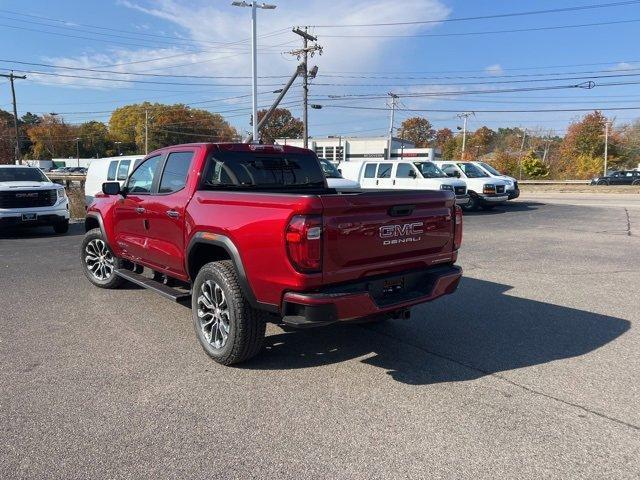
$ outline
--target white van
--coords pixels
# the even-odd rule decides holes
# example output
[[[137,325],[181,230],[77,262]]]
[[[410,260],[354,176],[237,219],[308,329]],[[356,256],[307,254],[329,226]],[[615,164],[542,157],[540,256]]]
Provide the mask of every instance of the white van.
[[[499,178],[492,177],[470,161],[452,161],[438,161],[434,162],[450,177],[463,179],[466,182],[469,195],[469,201],[465,208],[469,210],[476,210],[480,208],[488,210],[497,205],[503,204],[508,200],[507,187],[507,182]]]
[[[102,191],[102,183],[109,181],[119,181],[122,187],[134,168],[144,157],[144,155],[131,155],[127,156],[109,157],[93,160],[90,165],[86,176],[85,185],[85,205],[89,206],[92,202],[96,194]]]
[[[454,192],[457,204],[464,205],[469,201],[465,181],[455,178],[450,178],[431,161],[419,161],[413,162],[393,160],[380,161],[344,162],[339,165],[338,169],[345,178],[359,182],[362,189],[386,189],[437,190],[448,190]]]

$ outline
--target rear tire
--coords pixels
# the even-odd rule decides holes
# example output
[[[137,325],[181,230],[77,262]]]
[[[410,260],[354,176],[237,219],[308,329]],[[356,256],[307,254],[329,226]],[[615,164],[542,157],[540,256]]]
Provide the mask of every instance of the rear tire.
[[[634,180],[632,183],[633,186],[640,186],[640,180]]]
[[[604,185],[609,185],[609,183],[607,181],[603,180],[599,180],[597,183],[597,185],[603,186]]]
[[[219,364],[230,365],[246,361],[259,353],[262,347],[266,326],[266,313],[252,307],[240,287],[236,271],[232,262],[225,260],[205,264],[200,270],[193,284],[192,297],[192,314],[196,336],[205,352]]]
[[[94,285],[100,288],[111,289],[117,288],[125,281],[115,274],[115,269],[120,268],[121,262],[118,258],[114,256],[99,228],[95,228],[86,233],[81,245],[80,254],[80,258],[83,268],[83,272],[89,281]]]
[[[57,223],[53,225],[54,232],[58,234],[63,234],[68,232],[69,228],[69,220],[64,220],[64,221]]]

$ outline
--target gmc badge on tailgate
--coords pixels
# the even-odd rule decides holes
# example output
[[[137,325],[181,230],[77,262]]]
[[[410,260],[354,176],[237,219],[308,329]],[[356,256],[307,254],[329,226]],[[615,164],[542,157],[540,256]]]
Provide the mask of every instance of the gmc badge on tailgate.
[[[401,225],[386,225],[379,228],[379,236],[383,241],[383,245],[390,245],[407,243],[420,241],[421,239],[420,235],[424,233],[423,226],[424,226],[423,222],[416,222],[414,223],[409,223]]]

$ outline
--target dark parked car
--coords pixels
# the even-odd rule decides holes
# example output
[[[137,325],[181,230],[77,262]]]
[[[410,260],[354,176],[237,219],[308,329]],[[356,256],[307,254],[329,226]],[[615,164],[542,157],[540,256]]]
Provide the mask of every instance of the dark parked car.
[[[591,180],[591,185],[640,185],[640,171],[615,171],[606,176],[598,177]]]

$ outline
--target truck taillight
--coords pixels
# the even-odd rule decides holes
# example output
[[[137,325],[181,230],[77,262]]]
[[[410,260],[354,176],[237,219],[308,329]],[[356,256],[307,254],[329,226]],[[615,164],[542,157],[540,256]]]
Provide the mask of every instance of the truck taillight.
[[[285,238],[288,255],[291,262],[295,269],[303,273],[313,273],[321,271],[322,253],[322,217],[319,215],[297,215],[292,218],[287,227],[285,234]]]
[[[454,249],[456,250],[460,248],[462,241],[463,223],[463,219],[462,210],[460,206],[456,205],[455,208],[455,214],[454,237]]]

